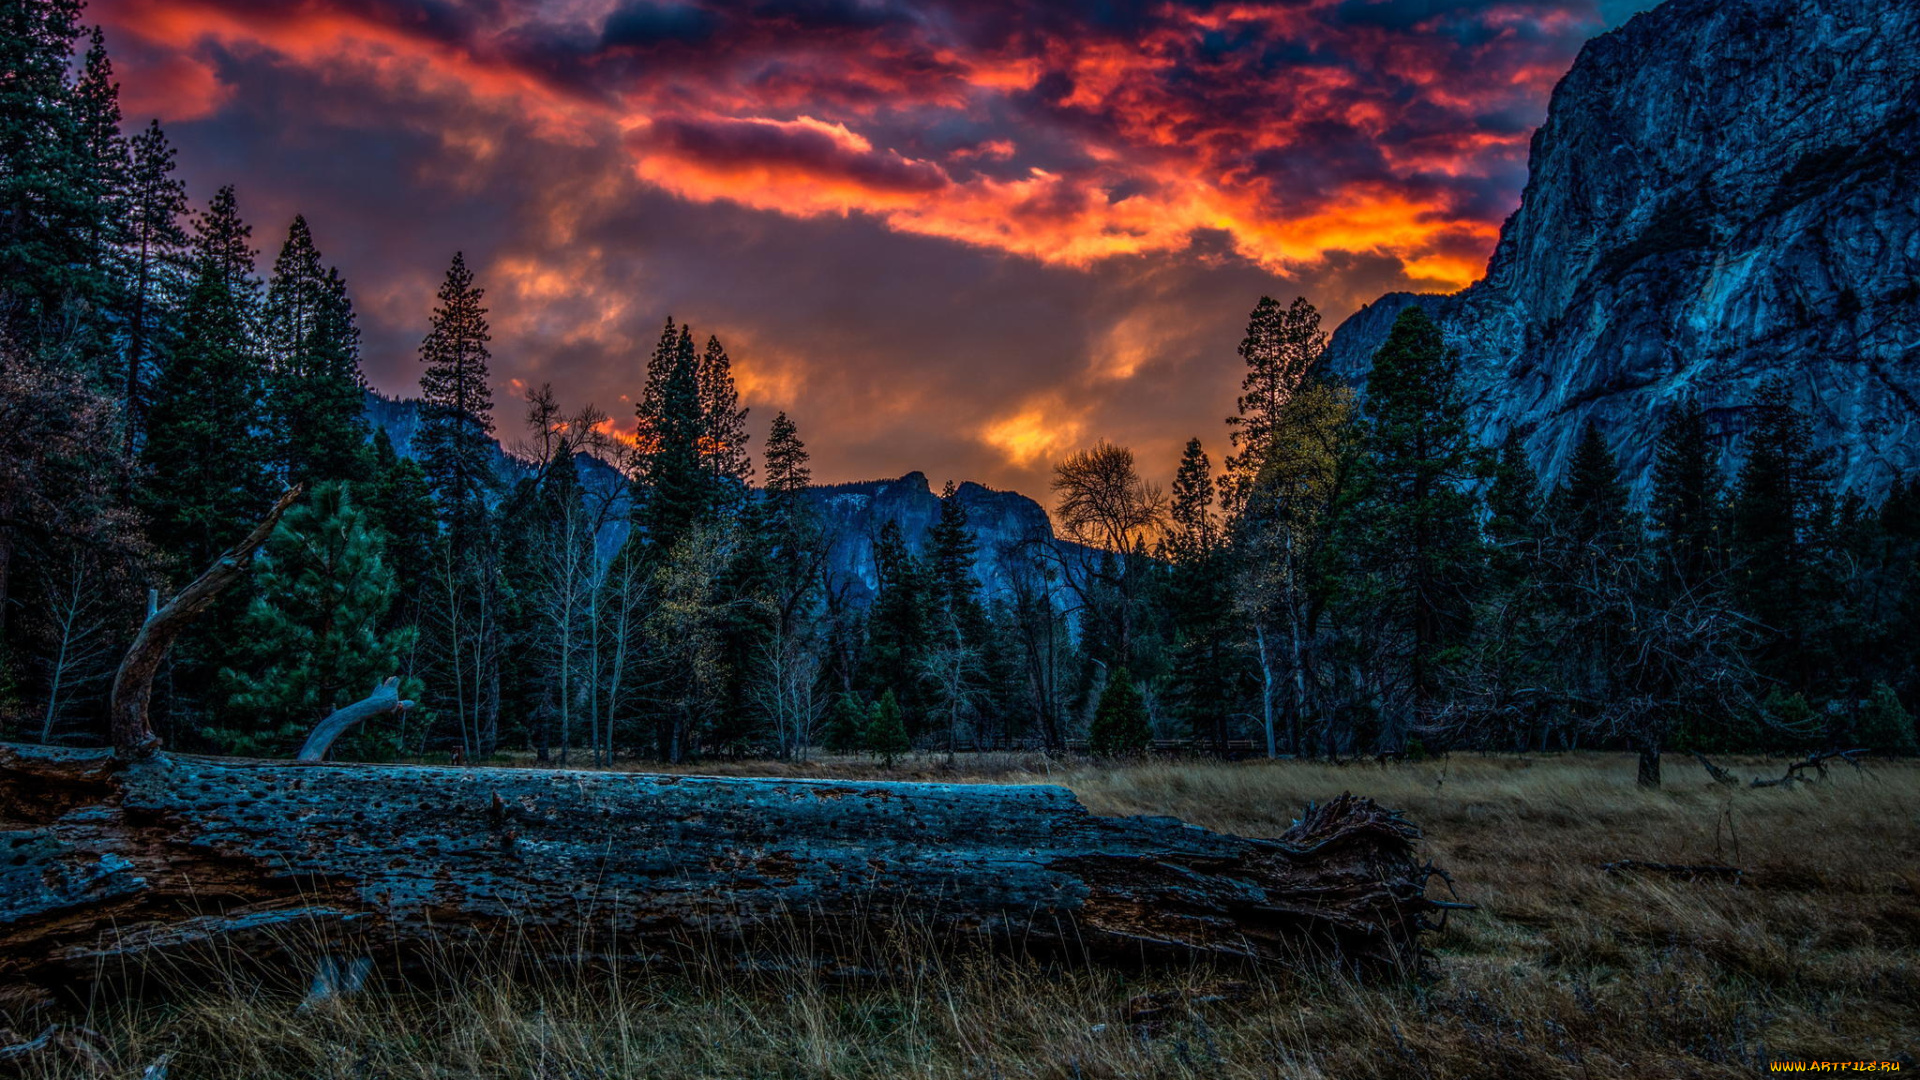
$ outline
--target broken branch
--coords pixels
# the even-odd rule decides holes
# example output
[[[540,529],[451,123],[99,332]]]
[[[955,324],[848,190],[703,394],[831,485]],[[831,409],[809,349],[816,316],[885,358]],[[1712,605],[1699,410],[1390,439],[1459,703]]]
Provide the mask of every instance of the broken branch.
[[[249,535],[218,558],[211,566],[170,601],[149,615],[122,661],[114,679],[110,702],[111,737],[116,757],[132,761],[154,753],[160,746],[147,717],[154,675],[175,638],[193,618],[206,609],[221,592],[247,572],[253,553],[265,542],[282,515],[304,490],[299,484],[288,489]]]
[[[411,708],[414,702],[399,698],[398,688],[399,680],[396,675],[381,682],[368,697],[337,710],[316,726],[297,755],[296,761],[317,762],[324,760],[332,744],[351,727],[375,716]]]

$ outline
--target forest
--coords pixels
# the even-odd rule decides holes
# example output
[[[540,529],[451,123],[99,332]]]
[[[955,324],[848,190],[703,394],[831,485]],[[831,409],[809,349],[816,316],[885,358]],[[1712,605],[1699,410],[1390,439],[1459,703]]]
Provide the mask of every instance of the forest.
[[[1362,389],[1340,384],[1318,362],[1327,342],[1312,304],[1259,299],[1239,350],[1243,383],[1217,468],[1197,436],[1177,463],[1140,463],[1130,449],[1101,441],[1054,467],[1052,536],[1019,544],[1007,581],[981,582],[964,509],[949,487],[929,543],[916,550],[891,522],[871,538],[880,581],[870,604],[853,604],[831,571],[800,426],[781,412],[755,454],[726,347],[669,316],[650,354],[634,356],[634,431],[548,385],[495,402],[485,282],[454,252],[433,310],[420,312],[419,427],[406,447],[370,425],[350,285],[319,251],[304,217],[257,239],[232,186],[190,200],[162,125],[126,123],[103,38],[68,0],[6,5],[0,143],[0,732],[13,741],[99,745],[114,670],[146,616],[248,533],[289,487],[300,489],[246,575],[180,638],[155,680],[152,723],[169,749],[286,758],[320,720],[396,675],[413,707],[361,726],[336,752],[358,760],[482,760],[515,753],[566,765],[861,752],[882,759],[1016,746],[1123,756],[1162,750],[1328,758],[1419,757],[1454,749],[1632,748],[1645,784],[1659,784],[1661,754],[1856,748],[1912,753],[1920,680],[1920,477],[1901,480],[1874,499],[1838,487],[1790,385],[1771,382],[1735,417],[1682,406],[1665,418],[1651,478],[1622,477],[1605,431],[1589,425],[1564,476],[1543,483],[1515,431],[1498,447],[1475,444],[1454,353],[1417,306],[1401,315]],[[583,484],[587,456],[613,467],[620,484]]]

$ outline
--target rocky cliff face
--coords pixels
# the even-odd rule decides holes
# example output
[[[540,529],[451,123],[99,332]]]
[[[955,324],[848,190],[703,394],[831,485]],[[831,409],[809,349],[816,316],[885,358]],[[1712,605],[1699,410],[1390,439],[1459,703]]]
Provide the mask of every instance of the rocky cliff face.
[[[923,473],[914,471],[897,479],[818,486],[810,491],[830,545],[829,570],[833,585],[858,607],[868,604],[878,586],[878,570],[873,547],[884,523],[897,522],[908,545],[918,552],[928,548],[930,531],[940,516],[940,501]],[[956,489],[975,543],[974,571],[987,598],[1004,597],[1010,592],[1016,548],[1031,541],[1066,551],[1076,547],[1055,539],[1047,512],[1030,497],[965,482]],[[603,461],[583,454],[574,461],[587,496],[596,505],[611,499],[613,521],[600,530],[595,543],[602,558],[612,558],[626,538],[627,481],[621,473]],[[389,399],[369,391],[365,410],[371,426],[385,430],[399,453],[409,456],[420,421],[420,403],[410,399]],[[506,488],[531,473],[527,465],[495,445],[495,469]]]
[[[879,583],[873,544],[887,520],[897,522],[908,545],[918,552],[928,550],[930,531],[940,516],[940,501],[925,475],[915,470],[898,479],[821,486],[812,490],[822,524],[831,542],[829,563],[834,580],[857,606],[869,602]],[[1004,597],[1010,592],[1016,549],[1030,541],[1049,546],[1057,545],[1046,510],[1033,500],[1017,493],[993,490],[969,481],[956,487],[956,496],[967,513],[968,526],[975,543],[974,572],[987,598]]]
[[[1734,452],[1755,387],[1776,373],[1789,380],[1849,487],[1876,496],[1896,473],[1920,470],[1920,4],[1907,0],[1671,0],[1588,44],[1552,96],[1548,120],[1534,135],[1523,205],[1506,223],[1484,280],[1453,296],[1390,294],[1352,316],[1333,335],[1328,360],[1339,374],[1360,382],[1394,318],[1411,303],[1427,308],[1462,355],[1462,374],[1482,440],[1496,444],[1513,428],[1533,425],[1526,442],[1544,476],[1558,475],[1589,416],[1609,432],[1628,478],[1645,492],[1655,435],[1665,413],[1689,396],[1699,401]]]

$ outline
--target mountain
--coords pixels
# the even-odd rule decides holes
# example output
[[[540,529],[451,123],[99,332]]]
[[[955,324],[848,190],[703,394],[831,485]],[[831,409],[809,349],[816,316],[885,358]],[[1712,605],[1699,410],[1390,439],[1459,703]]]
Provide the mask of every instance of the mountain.
[[[1545,477],[1558,476],[1589,416],[1608,434],[1628,478],[1644,493],[1661,418],[1688,396],[1701,402],[1723,443],[1735,451],[1756,386],[1774,374],[1787,378],[1849,487],[1877,496],[1895,475],[1920,469],[1920,64],[1920,3],[1905,0],[1671,0],[1587,44],[1552,96],[1548,119],[1533,138],[1523,205],[1505,222],[1484,279],[1454,295],[1389,294],[1354,314],[1332,335],[1328,360],[1334,371],[1359,384],[1393,320],[1410,304],[1426,308],[1461,354],[1463,382],[1482,441],[1497,444],[1512,429],[1534,425],[1524,440]]]
[[[858,607],[870,602],[879,582],[873,544],[887,520],[897,523],[907,544],[916,551],[926,551],[930,531],[940,514],[940,501],[923,472],[913,471],[899,478],[812,487],[810,494],[830,544],[828,570],[831,585]],[[1010,595],[1016,575],[1029,565],[1030,541],[1048,552],[1066,556],[1086,553],[1077,545],[1055,539],[1048,514],[1036,501],[1015,492],[998,491],[970,481],[959,485],[955,494],[967,512],[969,530],[975,542],[974,571],[988,599]],[[595,538],[600,557],[611,558],[627,537],[628,482],[621,472],[600,458],[581,453],[574,460],[589,505],[609,507],[609,521]],[[368,391],[365,412],[371,425],[386,431],[397,452],[411,456],[413,436],[419,428],[421,402],[411,399],[393,399]],[[532,466],[494,443],[494,467],[504,489],[532,474]]]
[[[817,486],[810,491],[830,542],[829,569],[832,581],[858,606],[869,602],[878,586],[878,570],[873,548],[882,526],[889,520],[897,523],[907,544],[916,551],[927,551],[929,534],[940,515],[940,501],[923,472],[915,471],[897,479]],[[1018,493],[994,490],[970,481],[958,485],[954,494],[967,513],[968,529],[975,543],[974,572],[988,599],[1010,596],[1016,573],[1032,564],[1032,543],[1051,553],[1070,555],[1083,549],[1055,538],[1048,515],[1036,501]]]

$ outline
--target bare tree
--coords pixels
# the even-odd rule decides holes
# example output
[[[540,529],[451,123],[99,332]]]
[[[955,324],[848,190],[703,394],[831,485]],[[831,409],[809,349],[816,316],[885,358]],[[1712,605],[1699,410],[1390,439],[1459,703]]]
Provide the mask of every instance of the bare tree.
[[[769,635],[759,646],[758,668],[751,690],[752,699],[774,729],[777,753],[781,758],[805,760],[817,727],[831,697],[820,686],[823,653],[822,644],[810,628],[777,617],[769,619]],[[769,597],[761,601],[769,608],[778,607],[778,599]]]
[[[1311,569],[1328,537],[1328,515],[1350,459],[1352,392],[1344,388],[1310,382],[1295,389],[1275,409],[1257,453],[1258,470],[1239,485],[1232,528],[1240,556],[1236,608],[1252,627],[1262,679],[1262,716],[1269,758],[1278,755],[1278,714],[1281,681],[1287,682],[1286,745],[1294,754],[1303,751],[1301,724],[1309,709],[1310,653],[1320,601],[1311,587]]]
[[[1084,549],[1069,556],[1053,549],[1068,585],[1079,595],[1083,610],[1098,606],[1100,586],[1111,588],[1117,597],[1117,610],[1098,613],[1111,616],[1117,629],[1122,657],[1131,659],[1135,609],[1138,605],[1147,545],[1166,518],[1166,501],[1161,488],[1140,478],[1132,450],[1103,441],[1091,449],[1074,453],[1056,466],[1051,488],[1059,498],[1056,509],[1064,535]],[[1111,559],[1087,557],[1084,548],[1111,554]]]
[[[118,590],[111,588],[97,552],[88,547],[67,545],[63,551],[46,555],[36,561],[40,597],[39,612],[47,633],[48,651],[43,658],[48,695],[39,733],[39,742],[51,743],[68,710],[86,695],[97,692],[113,669],[118,625],[122,620],[117,610]]]

